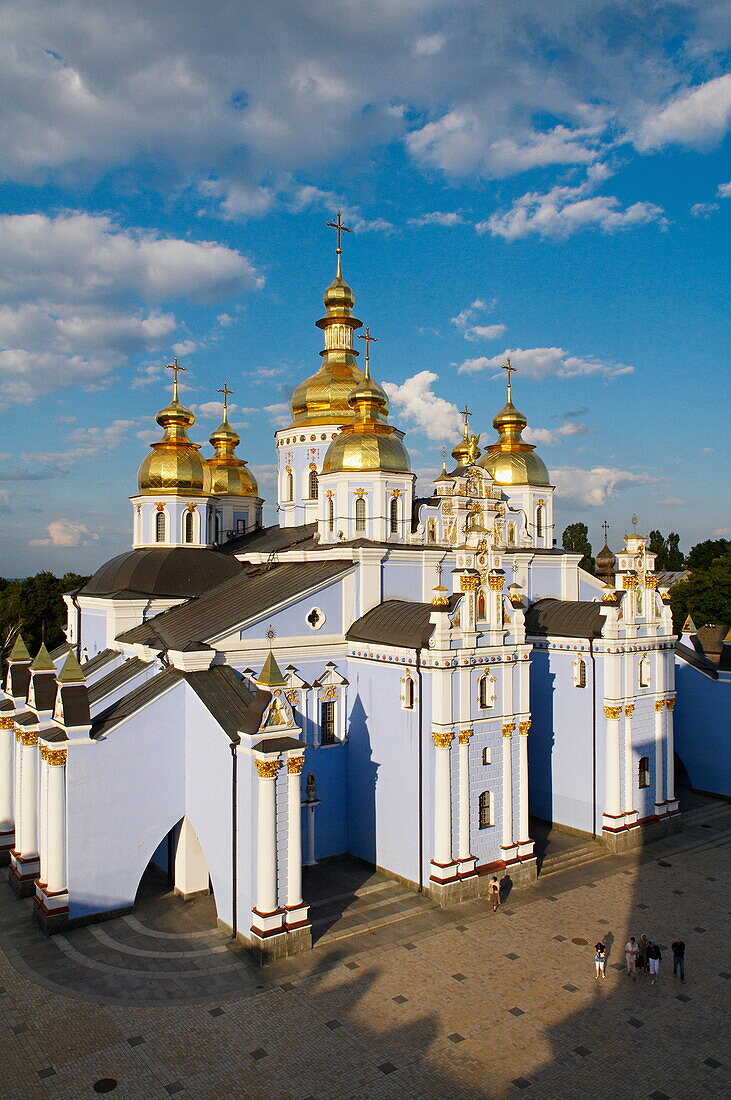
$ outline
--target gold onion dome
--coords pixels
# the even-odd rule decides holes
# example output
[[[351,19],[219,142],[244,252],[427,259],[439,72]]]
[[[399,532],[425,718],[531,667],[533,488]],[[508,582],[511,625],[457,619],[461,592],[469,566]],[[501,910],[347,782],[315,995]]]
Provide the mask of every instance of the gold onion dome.
[[[188,438],[187,431],[195,422],[195,415],[179,401],[177,371],[185,368],[178,368],[176,360],[172,402],[157,413],[156,421],[164,430],[163,439],[151,445],[151,449],[139,468],[138,477],[139,491],[153,493],[161,490],[169,492],[183,492],[187,494],[206,494],[208,486],[208,468],[205,460],[200,454],[200,447]]]
[[[479,435],[470,434],[469,429],[469,418],[470,414],[466,406],[462,412],[464,419],[462,439],[460,441],[451,452],[452,456],[459,467],[475,464],[480,456],[480,452],[478,444],[479,440]]]
[[[255,498],[258,494],[258,485],[256,479],[247,467],[246,462],[234,453],[240,442],[240,437],[228,421],[228,407],[224,399],[222,422],[210,436],[210,442],[214,449],[214,455],[207,460],[210,478],[210,492],[220,495],[231,495]]]
[[[498,433],[498,441],[488,446],[479,464],[489,472],[497,483],[511,485],[550,485],[548,471],[540,456],[535,453],[535,447],[522,439],[522,431],[527,425],[527,419],[512,403],[510,373],[508,373],[507,396],[506,404],[493,420],[493,426]]]
[[[343,426],[339,434],[331,443],[323,460],[322,473],[368,471],[381,471],[395,473],[411,473],[409,456],[402,442],[403,433],[388,423],[388,401],[382,388],[370,376],[369,363],[366,357],[366,370],[361,382],[350,393],[349,404],[354,413],[354,421]]]

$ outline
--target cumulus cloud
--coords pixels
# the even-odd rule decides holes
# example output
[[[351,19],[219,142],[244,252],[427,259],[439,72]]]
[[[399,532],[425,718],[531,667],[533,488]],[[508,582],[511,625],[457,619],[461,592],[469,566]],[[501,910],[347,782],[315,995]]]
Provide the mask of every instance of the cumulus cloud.
[[[635,486],[656,482],[660,480],[647,474],[640,474],[616,468],[596,467],[587,470],[576,467],[565,467],[552,470],[552,480],[556,487],[556,495],[562,502],[582,506],[601,506],[622,491]]]
[[[448,212],[434,211],[410,219],[408,224],[417,227],[422,227],[432,225],[436,225],[449,227],[465,223],[461,214],[457,212]]]
[[[717,193],[718,197],[725,198],[731,198],[731,181],[723,184],[718,185]]]
[[[487,370],[499,371],[509,356],[513,365],[526,377],[540,379],[551,376],[566,378],[578,376],[599,374],[611,377],[633,372],[634,367],[626,364],[609,362],[593,357],[581,357],[572,355],[560,347],[526,348],[506,348],[501,354],[491,357],[478,357],[465,360],[459,367],[459,373],[476,373]]]
[[[650,202],[636,202],[626,207],[614,196],[592,194],[595,188],[608,177],[609,173],[605,166],[597,165],[588,171],[586,179],[577,186],[555,186],[545,193],[529,192],[517,198],[507,210],[497,212],[475,226],[478,234],[488,232],[507,241],[514,241],[534,234],[545,237],[566,238],[579,231],[594,228],[609,233],[654,223],[663,227],[668,224],[662,208]]]
[[[110,385],[115,370],[126,365],[131,357],[164,349],[179,326],[173,312],[161,308],[162,301],[184,297],[201,301],[244,293],[262,286],[263,279],[247,258],[235,250],[213,243],[166,238],[148,231],[122,229],[106,216],[71,212],[52,216],[37,214],[0,216],[0,346],[0,407],[16,402],[28,403],[43,394],[70,387],[98,388]],[[176,343],[177,355],[187,355],[196,345],[190,339]]]
[[[298,211],[314,206],[330,214],[338,210],[342,213],[343,222],[348,228],[357,232],[375,231],[388,233],[395,231],[396,227],[391,223],[380,217],[370,219],[364,216],[358,206],[349,203],[338,193],[322,189],[312,185],[297,185],[292,192],[290,205],[293,210]]]
[[[719,209],[719,203],[699,202],[694,204],[690,208],[691,217],[707,219],[711,214]]]
[[[634,143],[637,149],[644,152],[659,149],[672,144],[678,144],[698,149],[707,149],[721,140],[731,124],[731,73],[709,80],[696,87],[680,91],[661,107],[648,113],[640,125]]]
[[[426,434],[428,438],[436,440],[448,440],[461,434],[462,421],[456,405],[435,394],[432,386],[439,376],[433,372],[425,370],[407,379],[400,385],[392,383],[384,383],[384,389],[397,416]]]
[[[133,420],[124,420],[120,419],[105,427],[81,427],[76,429],[67,436],[68,441],[85,445],[97,452],[116,446],[126,439],[130,430],[135,427],[137,422]]]
[[[29,540],[29,546],[47,546],[63,548],[69,548],[90,546],[99,540],[99,535],[89,531],[87,527],[69,519],[59,519],[51,522],[48,526],[48,537]]]
[[[570,421],[553,430],[549,429],[527,427],[523,432],[523,437],[527,442],[538,445],[558,445],[564,438],[579,435],[587,434],[589,430],[585,424],[577,421]]]
[[[291,408],[289,402],[282,402],[263,407],[268,414],[276,428],[287,427],[291,421]]]
[[[481,325],[474,323],[477,317],[489,308],[487,304],[480,299],[475,299],[470,305],[461,311],[451,320],[461,334],[468,340],[473,341],[483,339],[495,339],[503,335],[507,326],[503,324]]]

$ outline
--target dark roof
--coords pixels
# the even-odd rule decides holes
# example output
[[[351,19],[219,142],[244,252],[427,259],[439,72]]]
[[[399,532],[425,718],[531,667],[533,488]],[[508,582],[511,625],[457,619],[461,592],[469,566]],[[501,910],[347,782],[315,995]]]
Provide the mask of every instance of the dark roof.
[[[78,684],[71,683],[64,685],[60,688],[63,711],[63,722],[68,727],[88,726],[91,722],[90,713],[90,693],[84,683]]]
[[[317,523],[282,528],[276,525],[264,529],[254,530],[229,540],[221,546],[221,550],[229,554],[239,554],[244,555],[248,552],[263,553],[271,553],[296,547],[302,549],[316,546],[315,536],[317,529]]]
[[[65,656],[70,650],[69,642],[64,642],[50,651],[50,657],[54,662]]]
[[[14,711],[14,704],[8,699],[6,700],[0,700],[0,712]]]
[[[293,737],[276,737],[259,741],[252,747],[253,751],[268,753],[278,753],[294,749],[306,749],[306,743]]]
[[[117,651],[106,648],[98,653],[92,658],[83,663],[81,667],[85,677],[91,675],[103,667],[113,659],[121,655]]]
[[[346,635],[347,640],[367,642],[413,649],[426,647],[434,629],[429,620],[434,608],[431,604],[411,602],[399,600],[387,600],[372,609],[352,624]],[[451,596],[449,611],[455,606],[460,597]]]
[[[156,616],[152,619],[119,635],[120,641],[147,645],[156,648],[184,649],[191,641],[204,642],[283,603],[352,569],[353,562],[339,560],[323,560],[318,562],[252,565],[243,565],[241,573],[194,600]]]
[[[231,740],[236,743],[240,740],[239,733],[257,733],[267,705],[272,697],[270,692],[261,690],[251,691],[242,679],[230,666],[222,665],[203,671],[185,673],[184,678]]]
[[[56,677],[56,672],[41,670],[32,673],[32,679],[34,695],[34,704],[37,711],[53,710],[57,690]]]
[[[546,598],[537,601],[528,608],[525,615],[525,629],[528,636],[537,635],[542,636],[551,635],[581,638],[600,638],[605,619],[601,612],[602,604],[582,601],[564,601],[553,598]]]
[[[105,676],[101,678],[88,688],[89,703],[95,704],[113,691],[122,686],[149,666],[137,658],[130,658]]]
[[[107,732],[115,726],[155,699],[181,679],[181,675],[176,669],[165,669],[93,718],[90,737],[96,738]]]
[[[716,664],[707,657],[702,652],[691,648],[680,642],[676,642],[675,653],[685,662],[711,678],[718,679],[718,670]]]
[[[698,629],[695,636],[700,647],[705,656],[709,658],[715,662],[719,661],[723,647],[723,641],[728,631],[728,626],[724,624],[702,626]]]
[[[38,716],[35,712],[25,711],[15,717],[13,721],[17,724],[27,726],[35,724],[39,721]]]
[[[79,595],[149,597],[191,597],[196,596],[239,572],[242,564],[228,554],[202,547],[175,547],[138,549],[119,555],[103,565],[79,591]]]

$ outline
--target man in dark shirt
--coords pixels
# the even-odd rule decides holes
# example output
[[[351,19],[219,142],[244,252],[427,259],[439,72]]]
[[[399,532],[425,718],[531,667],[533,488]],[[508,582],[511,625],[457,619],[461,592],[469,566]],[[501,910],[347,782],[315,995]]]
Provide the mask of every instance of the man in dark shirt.
[[[673,955],[673,976],[677,976],[678,969],[680,973],[681,982],[684,983],[684,964],[685,942],[681,939],[677,939],[672,943],[671,948]]]

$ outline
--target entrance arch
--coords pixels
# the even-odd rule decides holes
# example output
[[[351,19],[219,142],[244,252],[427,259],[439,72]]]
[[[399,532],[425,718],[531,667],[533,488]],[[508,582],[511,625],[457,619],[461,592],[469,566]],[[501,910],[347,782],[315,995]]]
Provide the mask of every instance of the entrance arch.
[[[172,892],[185,901],[213,894],[213,890],[208,867],[197,833],[187,817],[183,817],[164,837],[154,852],[140,880],[135,901],[135,906],[142,898],[157,897]]]

